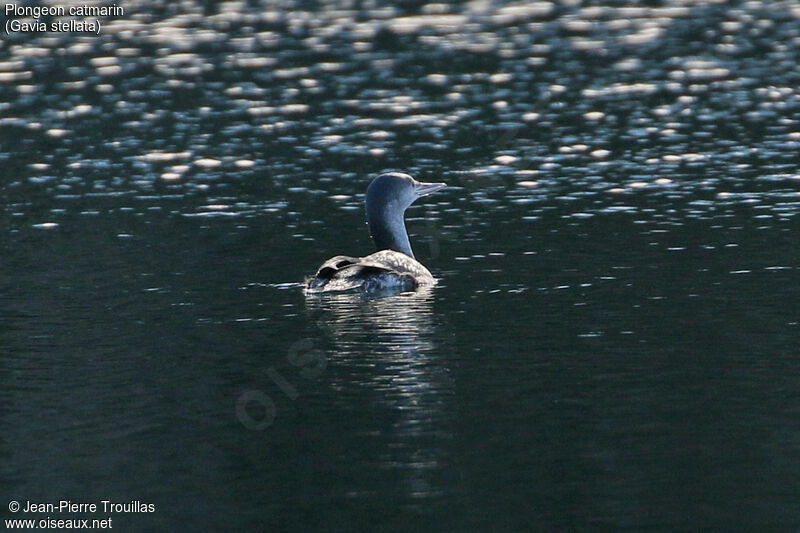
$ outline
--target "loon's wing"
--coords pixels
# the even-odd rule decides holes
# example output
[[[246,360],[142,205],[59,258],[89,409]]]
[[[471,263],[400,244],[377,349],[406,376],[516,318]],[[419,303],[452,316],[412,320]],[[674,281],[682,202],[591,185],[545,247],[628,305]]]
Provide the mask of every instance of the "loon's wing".
[[[343,291],[361,287],[368,291],[390,287],[402,288],[409,290],[417,287],[413,276],[403,272],[397,272],[393,265],[386,264],[365,258],[359,258],[347,256],[337,256],[325,262],[318,270],[315,276],[307,280],[307,289],[314,291]]]
[[[342,269],[357,263],[361,260],[361,258],[349,256],[340,255],[332,258],[324,262],[320,267],[314,277],[316,279],[329,279]]]
[[[399,273],[408,274],[420,280],[423,278],[434,280],[430,271],[415,259],[405,254],[391,250],[381,250],[366,257],[361,260],[361,264],[374,264],[379,265],[384,268]]]
[[[343,256],[336,256],[325,262],[318,270],[315,276],[307,280],[307,289],[313,291],[343,291],[361,287],[368,292],[388,290],[413,290],[422,285],[435,285],[436,281],[427,269],[414,259],[404,254],[390,250],[383,250],[362,258]]]

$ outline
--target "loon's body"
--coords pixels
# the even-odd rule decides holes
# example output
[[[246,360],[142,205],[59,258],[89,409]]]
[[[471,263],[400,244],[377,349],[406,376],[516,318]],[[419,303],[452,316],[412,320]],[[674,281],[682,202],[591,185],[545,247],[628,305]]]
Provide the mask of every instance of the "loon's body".
[[[336,256],[326,261],[312,278],[308,279],[307,290],[314,292],[344,291],[359,288],[367,292],[390,290],[400,292],[414,290],[420,287],[436,285],[436,281],[428,269],[414,258],[404,221],[405,210],[417,199],[445,187],[445,183],[422,183],[403,173],[388,173],[378,176],[368,187],[366,198],[367,218],[371,235],[378,251],[365,257]]]

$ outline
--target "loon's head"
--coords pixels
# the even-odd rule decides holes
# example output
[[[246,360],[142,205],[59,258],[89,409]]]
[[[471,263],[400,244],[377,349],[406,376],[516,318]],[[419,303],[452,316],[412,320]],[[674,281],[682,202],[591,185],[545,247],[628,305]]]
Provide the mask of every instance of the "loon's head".
[[[367,211],[378,209],[386,211],[397,212],[401,214],[420,197],[428,195],[445,187],[446,183],[427,183],[419,182],[409,175],[402,173],[392,172],[383,174],[373,180],[367,190],[366,197]]]
[[[371,234],[378,249],[392,249],[413,257],[403,219],[405,210],[419,198],[430,194],[446,187],[446,183],[425,183],[416,181],[413,177],[403,173],[392,172],[383,174],[374,179],[367,189],[366,198],[367,217]]]

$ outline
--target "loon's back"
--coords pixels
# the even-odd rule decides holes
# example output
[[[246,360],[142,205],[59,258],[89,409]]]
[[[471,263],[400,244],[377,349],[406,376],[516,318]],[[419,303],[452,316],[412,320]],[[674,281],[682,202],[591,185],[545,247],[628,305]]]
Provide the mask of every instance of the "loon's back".
[[[427,268],[413,258],[393,250],[382,250],[362,258],[339,255],[330,259],[320,267],[315,275],[307,281],[307,290],[311,292],[320,292],[343,291],[359,288],[367,292],[386,291],[411,291],[423,286],[431,286],[436,284],[436,280]]]

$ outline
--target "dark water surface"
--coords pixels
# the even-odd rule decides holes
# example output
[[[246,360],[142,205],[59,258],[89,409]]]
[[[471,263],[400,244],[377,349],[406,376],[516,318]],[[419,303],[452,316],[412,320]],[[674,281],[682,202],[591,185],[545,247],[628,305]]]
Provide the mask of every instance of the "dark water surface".
[[[797,531],[800,526],[800,296],[797,224],[800,207],[800,8],[796,2],[471,2],[450,4],[366,1],[124,2],[125,16],[104,19],[100,35],[42,33],[4,35],[0,44],[0,183],[3,265],[0,283],[0,518],[46,518],[45,514],[8,512],[8,501],[153,502],[155,513],[113,515],[115,529],[126,531],[431,531],[719,530]],[[306,298],[298,283],[331,255],[371,253],[363,212],[363,192],[372,177],[390,168],[451,185],[408,211],[408,224],[417,257],[442,281],[433,291],[376,299],[353,295]]]

